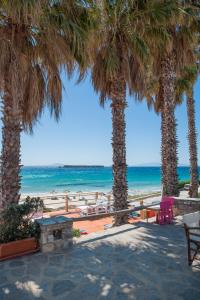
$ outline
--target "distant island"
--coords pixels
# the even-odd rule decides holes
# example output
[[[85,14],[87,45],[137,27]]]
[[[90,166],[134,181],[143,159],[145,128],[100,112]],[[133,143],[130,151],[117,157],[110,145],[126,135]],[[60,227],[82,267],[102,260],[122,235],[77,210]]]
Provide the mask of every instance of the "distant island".
[[[59,168],[104,168],[104,166],[102,165],[64,165]]]

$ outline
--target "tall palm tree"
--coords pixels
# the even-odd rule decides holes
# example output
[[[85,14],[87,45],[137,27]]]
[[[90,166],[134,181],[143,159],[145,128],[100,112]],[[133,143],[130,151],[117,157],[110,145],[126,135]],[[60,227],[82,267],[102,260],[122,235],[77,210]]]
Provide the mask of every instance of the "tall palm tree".
[[[162,55],[157,59],[156,64],[161,64],[158,68],[160,88],[157,96],[158,100],[161,104],[160,107],[162,124],[162,145],[161,149],[162,163],[162,169],[163,195],[178,195],[178,181],[177,166],[178,162],[177,153],[177,144],[175,111],[176,101],[176,79],[180,74],[183,67],[195,62],[194,48],[196,44],[196,39],[195,28],[198,20],[194,16],[194,7],[189,3],[192,1],[187,1],[189,2],[184,4],[180,2],[179,6],[180,10],[174,25],[167,26],[168,33],[171,37],[171,45],[164,50]]]
[[[193,90],[189,91],[191,92],[188,92],[186,97],[187,105],[188,126],[188,140],[189,144],[190,164],[190,183],[189,196],[193,198],[197,198],[198,197],[199,177],[198,167],[197,148],[197,138],[195,122],[195,103],[193,94]]]
[[[196,198],[198,197],[199,177],[198,163],[197,146],[197,139],[195,119],[195,104],[193,92],[193,87],[197,77],[199,69],[196,64],[196,66],[185,68],[186,73],[185,74],[185,81],[188,83],[189,89],[186,89],[187,108],[188,124],[188,140],[189,144],[190,164],[190,183],[189,196]],[[199,19],[200,5],[199,1],[195,0],[191,0],[191,3],[195,9],[194,13],[198,20],[192,24],[194,25],[190,27],[193,34],[197,33],[198,38],[199,36]],[[197,40],[195,51],[197,55],[197,61],[199,61],[199,38]]]
[[[166,28],[169,38],[169,43],[163,44],[160,52],[160,50],[154,55],[149,67],[151,71],[149,76],[146,76],[146,81],[145,88],[143,92],[150,107],[153,102],[154,104],[155,110],[161,114],[161,135],[162,139],[161,146],[162,175],[163,195],[178,195],[177,154],[177,145],[175,111],[175,105],[181,101],[177,97],[177,87],[179,86],[177,78],[181,76],[182,69],[190,63],[194,63],[195,59],[194,51],[196,43],[196,36],[194,28],[196,27],[197,19],[193,18],[193,13],[192,6],[186,6],[190,9],[188,12],[182,4],[177,6],[178,12],[174,23],[166,23]]]
[[[145,87],[143,91],[143,97],[147,102],[148,108],[154,107],[155,112],[160,114],[161,122],[161,165],[162,187],[162,195],[175,195],[174,187],[176,187],[178,183],[177,170],[177,158],[176,154],[177,148],[176,133],[175,129],[176,129],[174,112],[176,103],[175,100],[175,79],[170,76],[172,70],[172,66],[170,65],[171,59],[160,60],[156,55],[157,63],[159,62],[159,68],[155,70],[155,66],[150,65],[151,72],[150,76],[147,76],[146,79]],[[173,180],[169,180],[170,176],[169,175],[173,176]],[[174,77],[176,75],[175,70],[173,73]],[[171,126],[169,129],[169,125]]]
[[[68,74],[71,74],[74,66],[74,59],[79,56],[83,37],[85,38],[85,28],[87,28],[87,22],[85,8],[80,5],[79,1],[50,1],[45,0],[37,1],[13,0],[15,1],[0,1],[0,37],[1,41],[0,48],[0,89],[2,94],[3,108],[2,148],[1,163],[1,194],[0,205],[4,207],[9,203],[18,203],[20,195],[20,134],[23,129],[27,129],[32,130],[32,126],[34,122],[40,116],[45,105],[49,106],[51,111],[57,119],[60,113],[62,94],[62,87],[60,75],[61,68],[64,64]]]
[[[163,103],[161,112],[163,115],[166,130],[163,134],[165,137],[165,146],[164,153],[162,153],[166,160],[166,173],[167,175],[166,186],[163,192],[167,195],[179,195],[178,186],[178,182],[177,165],[178,161],[177,154],[177,144],[175,111],[176,101],[176,90],[177,82],[176,78],[180,77],[181,72],[184,67],[195,62],[196,58],[194,49],[196,48],[199,28],[199,11],[193,1],[180,2],[180,14],[179,23],[177,17],[177,25],[167,28],[172,38],[172,43],[170,51],[165,51],[161,61],[161,84],[163,84],[161,88],[162,92],[162,99]]]
[[[126,147],[125,138],[126,134],[125,125],[126,92],[127,86],[131,92],[139,97],[144,84],[143,79],[149,51],[148,42],[156,32],[157,37],[162,35],[162,28],[158,31],[158,25],[162,25],[171,14],[174,8],[174,3],[168,2],[148,1],[105,1],[101,0],[99,5],[100,15],[98,19],[99,23],[98,31],[96,32],[91,53],[92,61],[92,82],[96,91],[100,93],[100,103],[103,104],[107,98],[111,100],[112,120],[112,126],[113,130],[112,135],[113,161],[113,186],[114,206],[116,210],[127,209],[127,179],[126,174],[127,170],[126,159]],[[119,225],[127,221],[127,214],[116,216],[114,224]]]
[[[178,163],[177,152],[176,122],[175,117],[175,81],[176,77],[175,62],[175,56],[173,52],[169,53],[171,54],[165,56],[161,63],[161,74],[162,94],[162,98],[163,102],[161,114],[162,114],[162,123],[164,123],[162,134],[162,161],[164,161],[162,173],[166,175],[166,181],[167,185],[165,186],[163,181],[163,195],[178,195],[178,180],[177,167]]]
[[[193,87],[197,79],[198,73],[198,68],[196,64],[192,66],[188,66],[183,69],[180,76],[177,80],[176,87],[176,94],[179,101],[183,101],[182,97],[185,92],[186,94],[187,115],[188,121],[188,141],[189,147],[190,167],[190,183],[189,196],[196,198],[198,197],[199,177],[198,167],[197,148],[197,138],[195,120],[195,104],[193,92]]]

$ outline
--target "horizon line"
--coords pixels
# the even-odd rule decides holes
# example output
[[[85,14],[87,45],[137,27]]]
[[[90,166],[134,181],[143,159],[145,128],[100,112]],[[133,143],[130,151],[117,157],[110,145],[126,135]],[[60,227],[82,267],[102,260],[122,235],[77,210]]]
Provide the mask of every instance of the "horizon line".
[[[84,165],[78,164],[69,164],[71,165],[63,164],[44,164],[46,165],[38,164],[33,164],[35,165],[29,164],[25,164],[21,166],[24,167],[56,167],[54,168],[59,167],[64,168],[65,166],[68,167],[98,167],[112,167],[112,165],[104,165],[88,164],[89,165],[83,164]],[[131,165],[127,165],[127,167],[161,167],[161,164],[156,163],[154,164],[148,163],[146,164],[141,164]],[[177,166],[180,167],[190,167],[190,165],[188,164],[181,164]],[[198,167],[200,167],[199,165]]]

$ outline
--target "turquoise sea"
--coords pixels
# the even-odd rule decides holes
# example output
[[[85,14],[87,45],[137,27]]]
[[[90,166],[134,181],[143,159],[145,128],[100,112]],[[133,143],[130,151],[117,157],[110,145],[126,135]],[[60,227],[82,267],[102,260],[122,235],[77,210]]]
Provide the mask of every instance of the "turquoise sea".
[[[82,168],[72,167],[68,168],[52,167],[22,167],[22,193],[45,193],[55,191],[61,192],[66,191],[103,191],[107,192],[112,190],[112,167],[94,168]],[[161,189],[161,175],[159,167],[128,167],[128,176],[129,192],[134,193],[155,191]],[[189,179],[189,167],[179,167],[178,171],[180,180],[185,180]]]

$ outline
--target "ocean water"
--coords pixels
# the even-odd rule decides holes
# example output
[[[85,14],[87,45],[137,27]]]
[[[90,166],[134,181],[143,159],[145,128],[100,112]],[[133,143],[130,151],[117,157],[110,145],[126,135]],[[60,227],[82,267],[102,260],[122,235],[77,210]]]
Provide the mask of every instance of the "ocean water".
[[[81,168],[73,167],[69,168],[49,167],[22,167],[22,187],[21,192],[26,194],[37,193],[45,193],[54,191],[58,192],[71,191],[73,192],[78,191],[102,191],[107,192],[112,190],[112,167],[96,168]],[[130,193],[153,192],[161,189],[161,172],[159,167],[128,167],[128,179],[129,191]],[[179,167],[178,170],[180,180],[185,180],[189,179],[189,167]]]

